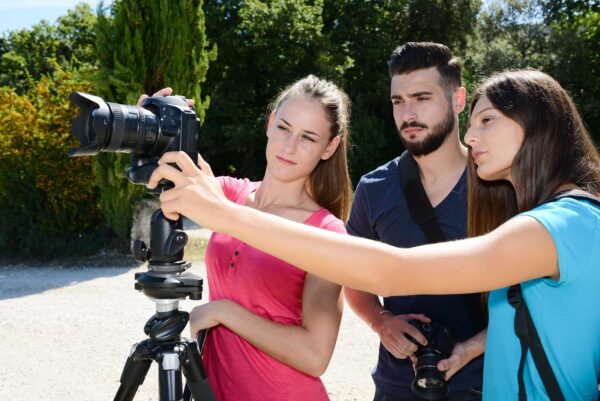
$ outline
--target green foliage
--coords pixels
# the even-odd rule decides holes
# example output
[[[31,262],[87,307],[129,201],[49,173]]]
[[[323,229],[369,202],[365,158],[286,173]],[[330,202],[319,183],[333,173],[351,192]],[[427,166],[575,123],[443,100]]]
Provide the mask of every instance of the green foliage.
[[[67,99],[69,93],[75,89],[90,88],[89,70],[68,72],[55,65],[55,72],[49,76],[41,78],[34,87],[21,96],[9,87],[0,88],[0,219],[3,223],[0,227],[0,248],[2,256],[22,256],[41,259],[67,255],[79,255],[95,251],[99,220],[95,199],[96,195],[92,180],[90,160],[84,158],[68,159],[66,151],[77,144],[70,134],[70,122],[75,114],[74,106],[70,105]]]
[[[95,58],[93,53],[94,35],[92,28],[95,18],[88,4],[83,3],[68,11],[67,15],[59,18],[56,25],[52,25],[43,20],[29,29],[10,31],[0,39],[0,86],[7,86],[12,88],[19,94],[23,94],[28,90],[32,89],[42,77],[56,71],[57,66],[67,69],[72,68],[79,68],[86,65],[93,65]]]
[[[600,11],[596,2],[587,1],[575,2],[568,0],[511,0],[490,2],[479,15],[476,33],[470,38],[469,47],[466,53],[470,89],[474,89],[482,78],[494,72],[508,68],[525,68],[529,67],[543,70],[558,80],[572,95],[590,131],[600,141],[600,39],[598,25],[600,18]]]
[[[207,73],[209,61],[215,57],[216,49],[214,45],[210,51],[204,30],[204,16],[201,9],[202,1],[196,0],[179,1],[175,4],[166,0],[115,0],[108,16],[106,12],[99,13],[97,28],[97,54],[100,68],[95,80],[95,93],[108,101],[134,105],[141,93],[151,94],[166,86],[172,87],[175,93],[194,99],[197,114],[202,120],[210,98],[201,96],[200,86]],[[134,208],[137,200],[144,196],[144,188],[130,184],[125,178],[124,171],[130,164],[130,156],[122,154],[102,154],[95,157],[93,165],[96,183],[100,189],[100,207],[110,227],[123,239],[129,238]]]

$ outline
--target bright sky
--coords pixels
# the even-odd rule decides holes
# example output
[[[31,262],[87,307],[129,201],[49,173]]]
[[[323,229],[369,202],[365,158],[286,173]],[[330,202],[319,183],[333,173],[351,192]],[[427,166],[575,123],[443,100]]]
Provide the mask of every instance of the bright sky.
[[[16,30],[24,28],[28,28],[44,19],[53,24],[58,17],[66,14],[68,10],[73,8],[79,3],[84,2],[90,4],[95,13],[96,7],[100,0],[0,0],[0,35],[9,30]],[[104,0],[105,5],[112,3],[112,0]]]

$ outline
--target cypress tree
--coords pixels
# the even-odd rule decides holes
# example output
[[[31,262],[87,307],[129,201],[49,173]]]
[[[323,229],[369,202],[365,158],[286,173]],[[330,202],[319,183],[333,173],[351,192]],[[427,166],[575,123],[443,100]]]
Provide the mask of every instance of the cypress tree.
[[[166,86],[172,87],[175,93],[194,100],[197,115],[202,121],[210,99],[201,95],[201,84],[205,79],[209,63],[216,55],[216,46],[210,48],[206,37],[202,0],[182,0],[175,2],[164,0],[114,0],[109,13],[100,7],[97,28],[97,49],[99,69],[95,82],[96,93],[107,101],[134,105],[141,93],[151,94]],[[100,191],[100,207],[109,226],[124,240],[129,238],[135,203],[145,194],[144,187],[131,185],[125,178],[124,171],[130,164],[130,156],[126,154],[106,153],[94,157],[94,171]]]

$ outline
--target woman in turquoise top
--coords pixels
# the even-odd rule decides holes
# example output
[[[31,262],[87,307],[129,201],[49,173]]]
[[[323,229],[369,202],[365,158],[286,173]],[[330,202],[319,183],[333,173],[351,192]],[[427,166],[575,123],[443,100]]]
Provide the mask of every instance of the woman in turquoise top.
[[[320,231],[234,204],[223,196],[219,183],[211,175],[203,161],[199,170],[184,154],[166,153],[150,181],[152,187],[163,177],[174,182],[177,187],[161,194],[161,207],[167,216],[184,215],[198,223],[233,236],[316,275],[349,287],[383,295],[441,294],[492,291],[489,300],[490,315],[484,370],[484,400],[518,400],[517,368],[521,352],[514,330],[514,310],[507,302],[506,287],[519,283],[558,383],[567,400],[597,400],[600,367],[600,208],[588,201],[571,198],[545,203],[563,190],[578,189],[600,196],[600,157],[572,101],[558,82],[542,72],[532,70],[505,71],[488,79],[475,94],[471,107],[470,124],[464,140],[470,149],[469,164],[469,239],[406,249],[400,249],[377,242]],[[525,389],[530,400],[549,400],[532,359],[528,355],[524,372]],[[169,161],[177,163],[184,173],[168,166]]]

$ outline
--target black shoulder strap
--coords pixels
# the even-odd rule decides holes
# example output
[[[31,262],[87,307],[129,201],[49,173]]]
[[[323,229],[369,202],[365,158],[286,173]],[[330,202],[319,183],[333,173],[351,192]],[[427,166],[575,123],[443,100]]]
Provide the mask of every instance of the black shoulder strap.
[[[546,202],[550,202],[558,200],[562,198],[568,197],[583,200],[587,200],[591,202],[600,207],[600,197],[595,196],[583,190],[579,189],[572,189],[557,193],[555,196]]]
[[[527,399],[523,376],[527,351],[530,350],[536,367],[539,373],[547,393],[551,401],[565,401],[564,397],[545,352],[529,311],[523,297],[520,284],[517,284],[510,287],[508,291],[508,301],[515,309],[515,316],[514,325],[515,333],[519,339],[521,346],[521,357],[518,371],[519,401],[526,401]]]
[[[400,178],[411,215],[413,219],[423,230],[425,235],[430,243],[444,242],[446,238],[439,225],[435,217],[434,210],[422,184],[418,167],[412,156],[405,150],[400,157],[398,167]]]
[[[514,323],[515,333],[519,339],[521,346],[521,356],[518,373],[519,397],[519,401],[526,401],[527,399],[523,376],[527,351],[530,350],[536,367],[551,401],[564,401],[565,399],[553,371],[543,347],[530,313],[523,297],[520,284],[517,284],[510,287],[508,291],[508,301],[515,309],[515,318]],[[600,207],[600,198],[596,197],[585,191],[578,189],[574,189],[561,192],[557,194],[546,202],[546,203],[558,200],[567,197],[591,201]]]
[[[410,213],[414,221],[421,227],[429,243],[445,242],[447,239],[437,221],[433,207],[423,187],[418,167],[416,162],[412,156],[405,150],[400,157],[398,165],[398,170],[404,193]],[[480,294],[462,294],[460,298],[474,325],[478,325],[484,318],[484,311],[481,305],[481,298]]]

